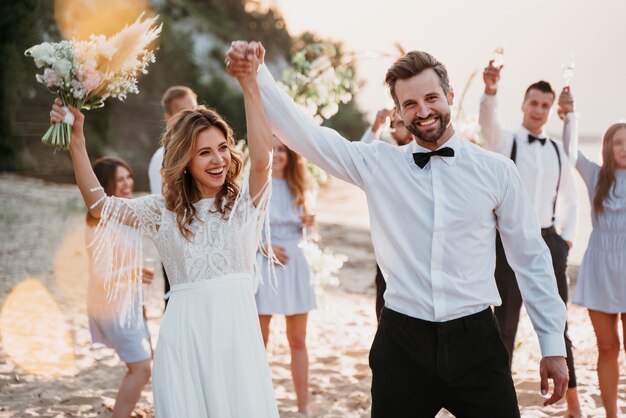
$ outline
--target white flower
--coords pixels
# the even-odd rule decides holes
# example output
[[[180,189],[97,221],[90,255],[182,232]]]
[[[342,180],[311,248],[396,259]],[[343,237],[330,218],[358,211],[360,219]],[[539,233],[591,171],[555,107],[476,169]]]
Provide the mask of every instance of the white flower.
[[[25,56],[30,56],[34,59],[35,63],[38,68],[49,65],[52,65],[55,60],[55,48],[53,44],[46,42],[34,46],[25,51]]]
[[[73,66],[71,62],[66,59],[60,59],[53,62],[52,67],[61,77],[65,79],[69,79],[71,75],[71,71]]]
[[[71,85],[71,90],[73,97],[77,98],[78,99],[83,99],[85,95],[85,91],[83,86],[81,82],[77,80],[72,80]]]
[[[57,87],[60,85],[62,78],[58,72],[47,67],[44,71],[42,78],[40,82],[44,83],[48,88]]]
[[[321,116],[325,119],[329,119],[337,113],[339,109],[338,104],[334,101],[332,101],[322,108],[320,111]]]

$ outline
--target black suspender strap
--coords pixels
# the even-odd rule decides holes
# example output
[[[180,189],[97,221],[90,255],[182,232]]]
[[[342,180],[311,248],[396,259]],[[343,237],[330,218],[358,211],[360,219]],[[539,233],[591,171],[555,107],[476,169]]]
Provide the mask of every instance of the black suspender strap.
[[[555,219],[556,209],[557,200],[559,192],[559,188],[562,174],[562,164],[561,159],[560,152],[556,143],[553,139],[549,139],[549,140],[553,146],[557,155],[557,158],[559,166],[559,174],[556,187],[556,192],[553,204],[553,209],[552,222],[554,223]]]
[[[511,153],[510,158],[515,164],[516,162],[517,143],[515,138],[516,137],[513,137],[513,141]]]
[[[552,222],[554,223],[556,215],[556,207],[559,190],[560,183],[562,174],[562,163],[561,159],[560,152],[556,143],[553,139],[548,139],[553,146],[557,155],[557,157],[559,168],[559,173],[557,181],[555,198],[553,202],[553,207]],[[515,137],[513,137],[513,141],[511,153],[510,158],[515,164],[516,162],[517,146],[517,142]]]

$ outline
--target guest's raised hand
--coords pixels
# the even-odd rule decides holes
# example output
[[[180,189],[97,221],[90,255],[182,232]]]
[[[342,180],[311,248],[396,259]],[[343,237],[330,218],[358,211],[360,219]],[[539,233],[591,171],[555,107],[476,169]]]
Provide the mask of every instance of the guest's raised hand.
[[[545,396],[549,391],[549,379],[553,379],[554,388],[552,396],[544,402],[544,406],[552,405],[564,397],[566,392],[569,379],[568,370],[564,357],[558,356],[543,357],[540,362],[541,394]]]
[[[574,112],[574,99],[569,86],[565,86],[561,92],[559,96],[558,105],[558,116],[562,119],[569,113]]]
[[[503,66],[498,67],[494,66],[494,61],[490,59],[488,66],[484,68],[483,75],[483,79],[485,86],[485,93],[489,95],[495,95],[497,91],[498,83],[500,79],[500,72]]]
[[[382,109],[377,112],[373,125],[372,123],[372,130],[373,132],[377,132],[384,124],[387,118],[388,117],[392,117],[394,110],[392,109]]]

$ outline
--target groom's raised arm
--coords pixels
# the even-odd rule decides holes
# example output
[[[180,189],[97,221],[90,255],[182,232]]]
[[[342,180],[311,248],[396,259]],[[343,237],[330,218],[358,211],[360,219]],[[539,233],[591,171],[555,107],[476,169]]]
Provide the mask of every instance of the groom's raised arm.
[[[378,147],[360,143],[351,143],[334,130],[318,126],[311,117],[302,110],[276,83],[271,74],[265,65],[261,65],[257,74],[257,79],[266,113],[272,126],[273,133],[286,145],[332,175],[362,188],[374,172],[378,159]],[[234,47],[229,52],[227,61],[229,72],[233,73],[233,68],[238,69],[244,67],[243,58],[232,52]]]

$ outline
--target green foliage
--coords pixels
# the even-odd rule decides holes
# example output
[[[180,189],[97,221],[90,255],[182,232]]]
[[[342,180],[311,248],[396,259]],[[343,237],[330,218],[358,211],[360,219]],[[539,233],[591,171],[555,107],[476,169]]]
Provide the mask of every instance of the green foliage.
[[[126,159],[133,167],[138,190],[147,189],[147,167],[151,154],[159,145],[159,139],[164,129],[163,114],[160,104],[161,95],[170,85],[187,85],[197,92],[199,101],[217,110],[232,126],[238,139],[246,136],[244,107],[240,90],[223,70],[224,53],[231,41],[237,39],[259,39],[268,49],[267,60],[288,61],[309,43],[325,42],[324,52],[334,66],[340,65],[351,90],[356,76],[352,65],[345,61],[341,44],[324,41],[309,33],[293,39],[288,33],[282,16],[272,7],[263,10],[258,0],[169,0],[160,3],[157,11],[164,25],[155,62],[149,68],[149,73],[139,80],[140,95],[130,95],[125,102],[109,100],[104,108],[86,112],[85,132],[90,155],[93,159],[106,155],[114,155]],[[49,125],[48,114],[54,96],[35,81],[36,68],[23,52],[28,48],[43,41],[61,40],[54,19],[54,2],[49,0],[0,1],[0,55],[3,59],[0,71],[0,170],[14,170],[48,178],[72,182],[73,178],[69,156],[63,152],[54,153],[39,142]],[[364,127],[363,115],[352,101],[340,105],[340,113],[324,123],[337,129],[348,138],[358,138]],[[211,43],[199,58],[193,44],[204,35]]]

